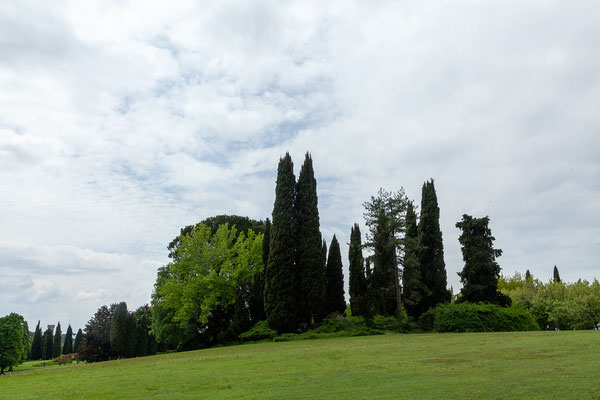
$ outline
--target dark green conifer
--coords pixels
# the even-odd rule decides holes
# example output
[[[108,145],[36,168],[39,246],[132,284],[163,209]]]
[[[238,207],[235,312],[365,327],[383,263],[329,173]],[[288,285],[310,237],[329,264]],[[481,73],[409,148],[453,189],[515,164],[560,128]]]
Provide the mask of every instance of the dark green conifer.
[[[126,302],[121,302],[116,306],[110,326],[110,348],[111,356],[117,358],[122,358],[127,356],[128,340],[128,314]]]
[[[52,350],[52,358],[55,358],[61,355],[61,346],[62,334],[60,322],[58,322],[54,335],[54,338]]]
[[[31,351],[31,360],[38,360],[42,359],[42,346],[43,336],[40,325],[40,321],[39,320],[34,333],[32,342]]]
[[[561,280],[557,266],[555,264],[553,274],[553,281],[556,283],[560,283],[561,281]]]
[[[425,310],[432,308],[441,303],[449,302],[451,295],[447,288],[447,277],[444,259],[444,251],[443,247],[442,234],[439,221],[440,217],[440,213],[433,178],[423,184],[421,206],[421,212],[418,227],[418,260],[421,271],[422,279],[426,287],[431,293],[424,305]]]
[[[44,333],[42,343],[42,360],[49,360],[53,358],[53,350],[54,338],[52,329],[48,328]]]
[[[373,255],[372,254],[373,268],[371,282],[371,290],[373,299],[372,303],[375,313],[388,316],[396,315],[398,310],[397,293],[395,281],[396,257],[394,236],[391,233],[388,216],[381,210],[373,227],[372,241]]]
[[[313,320],[317,322],[322,314],[323,297],[325,288],[324,279],[324,264],[322,264],[322,239],[320,231],[317,191],[317,186],[311,156],[307,153],[299,175],[296,193],[296,201],[295,205],[297,218],[297,250],[298,262],[297,266],[299,289],[297,297],[300,322],[310,324]]]
[[[327,260],[327,244],[325,239],[323,239],[322,248],[322,264],[324,267],[324,273],[325,275]]]
[[[271,237],[266,279],[268,280],[267,289],[265,296],[265,309],[269,325],[280,332],[291,332],[296,330],[299,325],[296,306],[298,289],[296,266],[296,226],[295,199],[296,183],[293,171],[293,162],[288,152],[279,162],[274,207],[272,216]]]
[[[355,223],[351,230],[349,249],[349,286],[350,304],[352,315],[368,317],[368,303],[367,290],[368,290],[364,267],[364,259],[362,251],[362,243],[361,234],[359,226]]]
[[[78,352],[83,338],[83,334],[82,329],[78,329],[77,334],[76,334],[73,347],[73,351],[76,353]]]
[[[495,259],[502,254],[502,250],[492,248],[494,239],[488,226],[489,222],[489,217],[477,218],[464,214],[462,220],[455,224],[462,232],[459,238],[462,253],[465,264],[463,270],[458,273],[463,284],[461,301],[476,303],[481,302],[487,302],[502,305],[510,305],[510,298],[497,290],[500,273],[500,267]]]
[[[264,299],[265,289],[267,282],[265,278],[268,260],[271,223],[268,217],[265,222],[265,230],[262,245],[262,250],[263,270],[256,273],[254,279],[250,295],[249,305],[250,317],[251,322],[254,324],[259,321],[267,319],[266,318],[264,303]]]
[[[344,298],[343,266],[339,244],[335,234],[330,245],[326,269],[325,279],[326,281],[323,311],[326,316],[333,313],[345,314],[346,304]]]
[[[405,220],[406,226],[404,244],[403,271],[403,284],[404,306],[408,315],[416,319],[425,311],[425,301],[429,298],[430,293],[423,283],[418,261],[418,241],[417,218],[412,202],[408,202],[406,216]]]
[[[526,271],[525,277],[525,281],[528,282],[533,280],[532,274],[530,272],[528,268]]]
[[[73,353],[73,334],[72,330],[71,325],[68,325],[68,328],[65,335],[65,338],[62,351],[62,354],[69,354]]]

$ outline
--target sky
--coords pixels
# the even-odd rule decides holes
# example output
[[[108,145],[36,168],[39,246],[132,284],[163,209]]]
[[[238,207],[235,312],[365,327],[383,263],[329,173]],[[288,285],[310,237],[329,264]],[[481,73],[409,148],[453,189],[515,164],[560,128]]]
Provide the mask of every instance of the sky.
[[[424,181],[435,178],[449,286],[456,292],[462,287],[457,274],[463,267],[456,224],[464,214],[490,218],[490,227],[503,254],[498,261],[505,275],[528,269],[539,279],[548,281],[556,264],[564,281],[600,278],[600,9],[598,1],[510,0],[499,2],[473,1],[239,1],[50,1],[6,1],[0,6],[0,315],[16,312],[24,315],[32,330],[37,322],[82,328],[101,305],[126,301],[130,310],[149,302],[158,267],[168,262],[166,246],[184,226],[218,214],[236,214],[262,220],[272,213],[278,159],[290,151],[297,175],[305,153],[311,152],[318,185],[321,230],[328,243],[335,233],[341,243],[347,281],[347,244],[353,222],[363,225],[363,204],[381,187],[394,192],[402,187],[418,206]]]

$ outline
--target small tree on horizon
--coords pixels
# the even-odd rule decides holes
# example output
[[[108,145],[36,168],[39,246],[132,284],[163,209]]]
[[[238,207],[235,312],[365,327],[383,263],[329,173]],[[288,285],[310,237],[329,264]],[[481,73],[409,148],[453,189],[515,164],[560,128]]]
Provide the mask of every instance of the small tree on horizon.
[[[553,281],[556,283],[561,283],[561,280],[557,266],[555,264],[553,272]]]

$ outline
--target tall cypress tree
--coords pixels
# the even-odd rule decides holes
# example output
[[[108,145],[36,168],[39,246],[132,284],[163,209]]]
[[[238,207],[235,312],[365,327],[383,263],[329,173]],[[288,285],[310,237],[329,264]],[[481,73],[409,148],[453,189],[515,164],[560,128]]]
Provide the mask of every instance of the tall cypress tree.
[[[403,270],[403,284],[404,304],[407,314],[414,318],[418,318],[425,310],[425,302],[431,294],[423,283],[418,261],[418,241],[417,218],[412,202],[408,202],[406,217],[406,227],[404,245]]]
[[[60,323],[60,321],[59,321],[56,328],[54,335],[54,339],[52,349],[52,358],[54,358],[58,357],[61,353],[61,347],[62,333]]]
[[[272,216],[271,237],[266,279],[268,280],[267,289],[265,296],[265,309],[269,326],[281,332],[291,332],[296,330],[299,326],[296,304],[298,291],[296,265],[296,226],[295,199],[296,183],[293,171],[293,162],[288,152],[279,162],[274,207]]]
[[[500,273],[500,267],[495,259],[502,254],[502,250],[492,248],[494,239],[488,226],[489,222],[489,217],[477,218],[464,214],[462,220],[455,224],[462,232],[459,238],[462,253],[465,264],[463,269],[459,274],[463,287],[461,291],[462,301],[471,302],[487,302],[502,305],[510,305],[510,298],[497,290]]]
[[[336,312],[340,314],[345,314],[346,304],[344,298],[344,287],[342,267],[343,268],[340,249],[338,241],[334,234],[330,247],[327,262],[325,278],[326,282],[323,311],[324,311],[325,315]]]
[[[423,184],[421,206],[421,212],[418,227],[418,260],[421,271],[423,283],[431,293],[424,305],[425,310],[432,308],[441,303],[449,302],[451,295],[447,288],[447,277],[444,259],[444,254],[442,236],[439,221],[440,212],[439,208],[433,178]]]
[[[31,351],[31,359],[34,360],[40,360],[42,357],[42,344],[43,336],[40,325],[40,321],[39,320],[35,330],[32,342]]]
[[[128,315],[127,306],[125,302],[121,302],[116,306],[110,326],[110,351],[112,356],[117,358],[127,357],[128,327],[129,329],[128,322],[129,317]]]
[[[325,288],[324,281],[324,265],[322,261],[322,239],[320,231],[317,191],[317,184],[314,175],[312,160],[310,154],[306,153],[305,160],[300,172],[297,185],[296,198],[297,232],[298,232],[297,247],[298,263],[297,268],[298,274],[299,292],[297,297],[300,322],[310,324],[313,319],[317,322],[322,314],[323,297]]]
[[[557,266],[555,264],[553,274],[553,281],[556,283],[560,283],[561,281],[561,280]]]
[[[63,345],[62,354],[69,354],[73,353],[73,334],[72,330],[71,325],[68,325],[68,328],[66,332],[64,344]]]
[[[364,266],[364,259],[362,251],[362,243],[361,234],[359,226],[355,223],[351,230],[349,249],[349,286],[350,304],[352,315],[368,316],[368,308],[367,283]]]
[[[54,342],[53,337],[53,333],[52,329],[48,328],[44,333],[42,343],[42,360],[48,360],[53,358],[53,346]]]
[[[373,268],[371,282],[371,289],[373,300],[374,311],[378,314],[387,315],[396,315],[398,311],[397,291],[395,275],[396,263],[395,241],[389,226],[389,218],[382,209],[373,228],[372,240],[373,256],[372,254]]]
[[[267,282],[265,278],[268,260],[270,235],[271,224],[268,217],[265,222],[265,230],[262,245],[262,252],[263,270],[256,273],[254,279],[250,295],[249,303],[250,318],[253,323],[266,319],[266,316],[264,304],[264,299],[265,289]]]
[[[78,352],[83,338],[83,334],[82,329],[78,329],[77,334],[76,334],[73,346],[73,350],[76,354]]]

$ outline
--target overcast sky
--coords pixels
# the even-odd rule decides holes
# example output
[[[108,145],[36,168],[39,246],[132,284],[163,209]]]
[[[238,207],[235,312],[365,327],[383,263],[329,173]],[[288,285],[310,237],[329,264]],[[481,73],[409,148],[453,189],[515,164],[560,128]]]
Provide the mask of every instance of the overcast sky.
[[[289,150],[298,172],[306,150],[312,153],[318,186],[321,229],[328,242],[335,233],[343,244],[348,242],[351,224],[362,221],[362,204],[381,187],[395,191],[401,187],[419,205],[422,182],[434,177],[439,202],[449,284],[458,292],[461,286],[457,274],[463,267],[455,224],[464,213],[490,217],[490,227],[503,256],[498,260],[505,274],[530,269],[535,276],[547,282],[556,264],[564,281],[600,278],[600,6],[597,1],[426,1],[284,2],[3,1],[0,10],[0,315],[18,311],[34,326],[38,320],[81,328],[101,305],[125,300],[131,310],[149,302],[157,268],[168,261],[166,246],[182,227],[216,214],[237,214],[259,219],[269,217],[273,208],[275,175],[279,158]],[[342,247],[347,281],[347,245]]]

